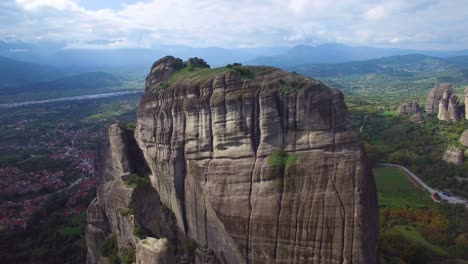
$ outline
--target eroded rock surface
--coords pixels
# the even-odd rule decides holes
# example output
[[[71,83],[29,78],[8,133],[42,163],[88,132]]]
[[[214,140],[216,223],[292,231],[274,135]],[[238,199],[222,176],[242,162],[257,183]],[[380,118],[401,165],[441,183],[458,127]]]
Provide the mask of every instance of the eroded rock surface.
[[[464,92],[464,96],[465,110],[465,117],[468,121],[468,88],[466,88]]]
[[[416,123],[421,124],[425,122],[425,120],[424,116],[420,113],[417,113],[413,115],[408,119],[411,121]]]
[[[443,96],[446,91],[451,91],[452,84],[441,84],[436,86],[435,86],[428,95],[426,100],[425,109],[427,113],[432,114],[437,114],[439,110],[438,107],[439,107],[439,103]]]
[[[463,150],[458,147],[454,146],[449,146],[447,150],[444,154],[442,159],[448,163],[452,163],[458,165],[462,164],[464,161],[464,154]]]
[[[130,184],[125,181],[133,177],[139,177],[134,173],[148,171],[141,154],[131,133],[117,125],[111,125],[109,129],[109,140],[102,145],[100,155],[102,162],[97,165],[99,178],[101,183],[97,190],[97,196],[88,207],[87,216],[86,238],[88,251],[87,258],[87,263],[107,263],[107,259],[102,252],[105,241],[114,235],[119,248],[135,247],[140,239],[134,235],[136,227],[144,230],[148,235],[159,236],[160,202],[159,195],[150,183],[146,184],[142,181],[137,184]]]
[[[411,114],[417,113],[421,111],[421,109],[418,103],[414,101],[410,102],[409,102],[401,104],[398,109],[398,112],[400,115]]]
[[[464,131],[460,137],[459,142],[460,140],[460,142],[463,146],[468,147],[468,129]]]
[[[140,241],[136,246],[136,264],[167,264],[176,263],[176,260],[170,245],[169,241],[165,238],[157,239],[150,237]]]
[[[348,114],[342,93],[319,82],[302,76],[267,67],[244,67],[240,70],[199,70],[168,82],[180,65],[177,59],[167,57],[155,63],[147,79],[147,88],[139,109],[135,137],[151,170],[151,180],[162,201],[175,215],[178,228],[191,237],[201,246],[212,248],[217,257],[227,263],[375,263],[378,231],[378,210],[374,180],[359,142],[348,121]],[[275,154],[280,157],[280,162],[271,162]]]
[[[449,121],[456,122],[460,120],[460,112],[458,108],[458,97],[451,92],[450,90],[446,90],[442,98],[439,102],[438,119],[444,121]]]

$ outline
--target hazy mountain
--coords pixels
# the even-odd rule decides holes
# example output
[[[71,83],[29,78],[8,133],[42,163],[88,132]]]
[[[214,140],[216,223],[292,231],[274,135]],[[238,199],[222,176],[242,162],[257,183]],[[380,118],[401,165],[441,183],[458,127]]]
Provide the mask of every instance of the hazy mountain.
[[[457,69],[457,64],[453,62],[463,62],[463,60],[455,58],[444,58],[434,57],[418,54],[394,56],[368,60],[347,62],[341,63],[313,64],[291,67],[288,69],[312,76],[320,77],[339,76],[358,74],[364,74],[375,73],[400,76],[409,76],[415,73],[426,72],[438,72]]]
[[[468,50],[452,51],[435,51],[413,50],[386,48],[379,48],[362,46],[358,47],[354,47],[338,44],[323,44],[325,45],[313,46],[309,46],[303,45],[294,47],[287,50],[282,54],[277,56],[263,56],[249,61],[248,64],[261,65],[267,65],[285,68],[299,65],[325,63],[337,63],[351,61],[374,59],[378,58],[398,55],[421,54],[432,56],[445,57],[465,55],[468,55]]]
[[[0,57],[0,87],[9,86],[15,86],[26,83],[35,82],[46,81],[56,79],[64,75],[63,71],[55,67],[31,63],[18,61],[3,57]]]

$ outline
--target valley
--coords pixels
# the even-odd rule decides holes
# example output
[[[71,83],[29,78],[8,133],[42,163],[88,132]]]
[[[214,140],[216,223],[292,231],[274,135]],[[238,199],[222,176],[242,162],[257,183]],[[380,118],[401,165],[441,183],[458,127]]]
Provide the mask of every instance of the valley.
[[[456,122],[441,121],[437,116],[422,114],[423,122],[414,122],[411,115],[400,111],[413,111],[411,107],[401,108],[402,103],[412,101],[424,105],[427,96],[433,86],[445,80],[453,81],[453,93],[464,99],[464,89],[468,84],[461,67],[443,60],[418,56],[402,56],[367,62],[355,62],[311,68],[309,73],[305,65],[293,69],[300,73],[317,74],[320,81],[343,90],[352,126],[362,142],[374,172],[377,188],[380,214],[379,262],[384,263],[423,261],[427,263],[440,263],[466,259],[466,235],[468,228],[463,222],[468,216],[464,205],[449,205],[443,201],[435,202],[430,193],[418,188],[399,169],[380,167],[381,163],[399,164],[409,169],[430,186],[445,193],[468,198],[467,184],[464,180],[468,169],[467,161],[457,165],[444,162],[443,157],[449,145],[460,146],[460,136],[468,127],[468,121],[463,118]],[[29,261],[57,263],[72,259],[84,262],[86,257],[85,238],[86,207],[94,197],[99,180],[95,167],[98,144],[106,138],[106,126],[112,123],[134,123],[142,89],[115,92],[90,80],[89,87],[99,87],[91,90],[78,87],[79,93],[72,92],[56,93],[52,97],[46,92],[29,97],[20,92],[17,98],[32,99],[38,101],[16,102],[9,97],[3,99],[2,109],[0,128],[1,145],[0,166],[2,201],[0,215],[3,241],[30,241],[13,248],[10,243],[0,243],[0,252],[10,252],[6,258],[12,261]],[[200,61],[193,60],[193,65],[178,72],[174,76],[152,88],[153,93],[164,92],[170,85],[179,85],[190,80],[202,81],[217,75],[233,72],[241,75],[243,80],[252,80],[273,69],[269,67],[246,67],[239,64],[213,69],[197,68]],[[294,92],[300,84],[291,79],[297,74],[293,72],[282,85],[285,93]],[[188,256],[183,250],[177,258]],[[60,244],[67,244],[66,248],[56,248]],[[71,97],[55,98],[63,94]],[[402,244],[406,248],[402,254]],[[52,258],[50,252],[55,252]]]
[[[126,121],[133,120],[139,95],[134,93],[126,93],[110,98],[92,98],[61,101],[53,100],[39,104],[24,104],[9,108],[2,108],[0,115],[0,249],[3,260],[7,263],[39,262],[56,263],[63,263],[68,260],[80,263],[84,261],[86,254],[83,230],[86,216],[86,208],[91,199],[95,196],[96,186],[95,169],[94,165],[97,146],[104,136],[106,125],[117,120]]]

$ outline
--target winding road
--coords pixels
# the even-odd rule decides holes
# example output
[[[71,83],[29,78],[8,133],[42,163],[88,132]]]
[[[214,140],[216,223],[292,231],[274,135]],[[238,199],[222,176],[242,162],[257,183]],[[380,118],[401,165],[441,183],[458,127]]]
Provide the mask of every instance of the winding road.
[[[437,192],[441,199],[445,201],[450,204],[464,204],[468,209],[468,200],[465,199],[460,197],[454,196],[448,196],[442,193],[442,192],[432,188],[429,186],[424,182],[416,175],[405,167],[397,164],[385,163],[378,163],[377,165],[385,167],[393,167],[398,168],[404,171],[406,174],[408,176],[426,191],[430,192],[431,195]]]

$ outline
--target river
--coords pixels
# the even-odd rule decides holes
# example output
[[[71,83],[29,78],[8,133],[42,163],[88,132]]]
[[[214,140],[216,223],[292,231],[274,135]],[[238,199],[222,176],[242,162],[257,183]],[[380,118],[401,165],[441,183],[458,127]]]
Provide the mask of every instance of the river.
[[[10,108],[23,106],[39,104],[43,104],[55,102],[71,101],[82,100],[96,99],[112,97],[124,95],[133,94],[143,93],[143,90],[140,90],[136,91],[125,91],[109,93],[101,94],[86,95],[67,97],[58,98],[42,100],[29,101],[13,103],[4,104],[0,104],[0,108]]]

